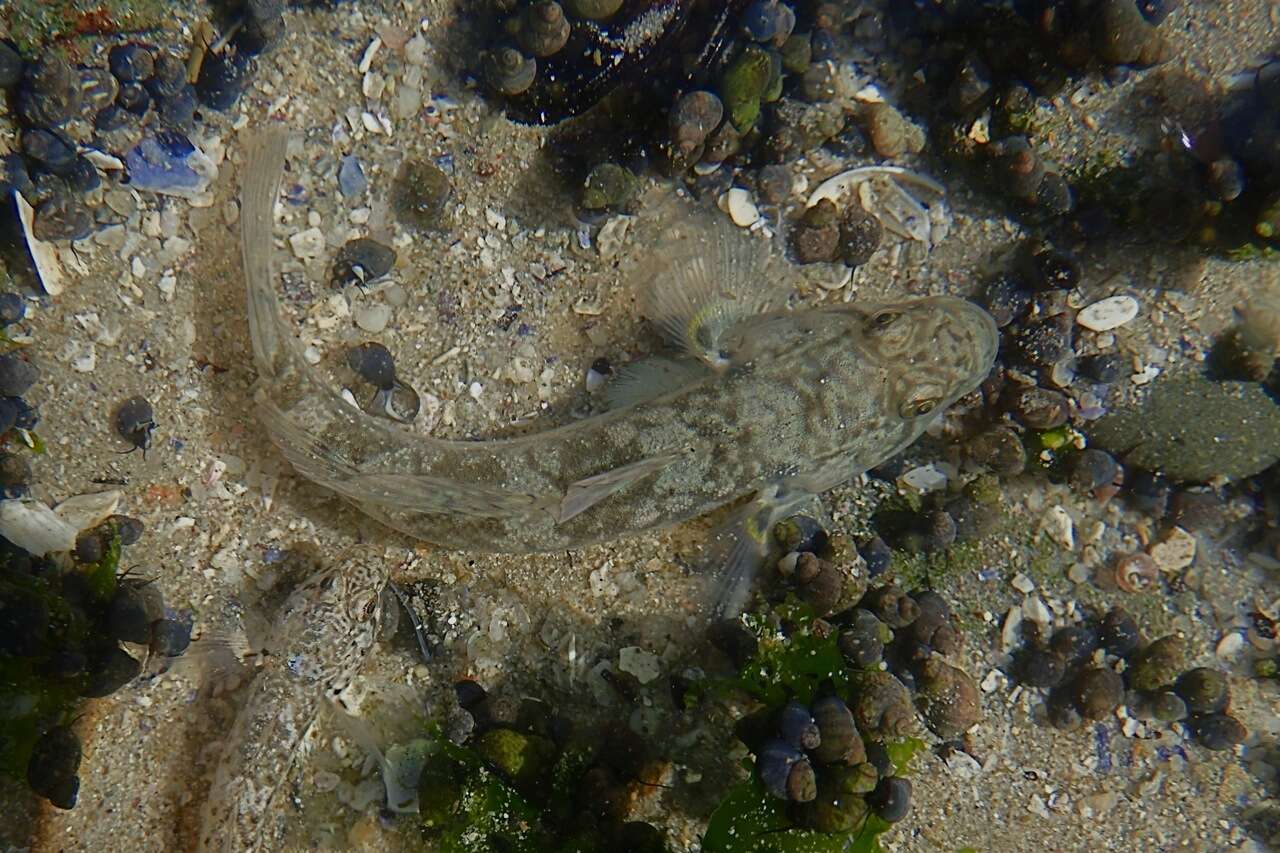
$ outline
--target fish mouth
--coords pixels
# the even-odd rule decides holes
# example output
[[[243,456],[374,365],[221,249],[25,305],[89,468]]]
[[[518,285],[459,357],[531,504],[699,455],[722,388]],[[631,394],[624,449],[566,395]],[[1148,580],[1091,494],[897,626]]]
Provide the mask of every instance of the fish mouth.
[[[998,328],[992,315],[976,303],[957,297],[942,297],[949,301],[949,308],[956,316],[957,322],[970,329],[975,340],[983,346],[978,363],[985,376],[993,364],[997,355],[1000,337]]]
[[[989,374],[997,356],[1000,337],[994,318],[982,307],[963,298],[952,296],[937,296],[931,298],[933,309],[942,317],[934,340],[946,338],[962,341],[965,345],[957,347],[961,358],[958,364],[967,380],[960,391],[961,395],[972,390]],[[942,334],[942,324],[951,326],[949,334]]]

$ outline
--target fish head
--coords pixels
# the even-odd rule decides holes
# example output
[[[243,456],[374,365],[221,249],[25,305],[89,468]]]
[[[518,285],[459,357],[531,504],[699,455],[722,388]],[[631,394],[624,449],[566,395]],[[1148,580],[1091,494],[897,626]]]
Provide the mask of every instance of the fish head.
[[[859,337],[866,352],[883,366],[889,378],[888,389],[892,406],[904,420],[930,417],[977,387],[990,372],[997,354],[999,335],[994,319],[982,308],[966,300],[950,296],[933,296],[914,300],[859,308]]]

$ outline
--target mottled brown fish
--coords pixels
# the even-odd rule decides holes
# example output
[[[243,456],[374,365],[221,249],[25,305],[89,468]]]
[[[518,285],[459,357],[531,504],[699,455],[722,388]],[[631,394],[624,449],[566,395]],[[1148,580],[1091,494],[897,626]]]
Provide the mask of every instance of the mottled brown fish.
[[[879,464],[911,444],[942,409],[976,387],[992,367],[997,347],[997,328],[986,311],[960,298],[940,296],[887,305],[846,304],[801,311],[775,310],[787,293],[767,272],[769,246],[734,229],[722,219],[665,211],[663,239],[635,276],[646,292],[645,314],[667,334],[681,356],[644,360],[624,369],[613,385],[611,411],[526,437],[481,441],[453,441],[424,437],[349,406],[307,365],[281,318],[271,284],[272,208],[285,151],[284,133],[272,131],[253,142],[243,194],[243,245],[253,342],[259,374],[254,400],[273,441],[301,475],[332,490],[398,531],[452,548],[521,553],[568,549],[663,528],[750,495],[751,499],[731,523],[732,554],[718,607],[735,613],[745,600],[754,569],[766,554],[767,532],[773,523],[823,492]]]
[[[354,679],[374,645],[379,615],[378,596],[390,572],[385,560],[350,557],[308,579],[290,594],[276,614],[262,646],[269,652],[264,665],[245,689],[244,703],[233,726],[219,738],[223,749],[202,809],[196,850],[200,853],[252,853],[289,849],[286,840],[296,813],[290,806],[290,789],[297,766],[305,761],[305,742],[327,701],[336,701],[348,683]]]

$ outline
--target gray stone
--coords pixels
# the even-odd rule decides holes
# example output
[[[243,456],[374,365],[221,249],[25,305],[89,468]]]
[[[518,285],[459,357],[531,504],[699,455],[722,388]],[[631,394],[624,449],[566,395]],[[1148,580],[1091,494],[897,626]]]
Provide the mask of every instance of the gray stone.
[[[1280,461],[1280,407],[1258,382],[1212,381],[1197,373],[1170,375],[1154,383],[1147,395],[1135,408],[1113,412],[1097,420],[1089,430],[1090,445],[1111,451],[1130,465],[1162,473],[1174,480],[1202,482],[1220,475],[1234,480],[1251,476]]]

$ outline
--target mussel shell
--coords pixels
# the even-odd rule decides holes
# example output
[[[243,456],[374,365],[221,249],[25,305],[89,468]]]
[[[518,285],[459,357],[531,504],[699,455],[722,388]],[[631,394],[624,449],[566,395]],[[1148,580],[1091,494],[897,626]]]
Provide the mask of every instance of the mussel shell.
[[[565,47],[538,61],[538,73],[533,85],[521,93],[504,97],[508,116],[517,121],[533,124],[554,124],[587,111],[617,87],[653,79],[659,68],[669,63],[674,68],[672,85],[679,90],[689,77],[684,68],[706,69],[731,34],[730,22],[747,0],[623,0],[621,7],[605,21],[571,20],[571,32]],[[686,65],[682,60],[692,54],[694,59]]]

